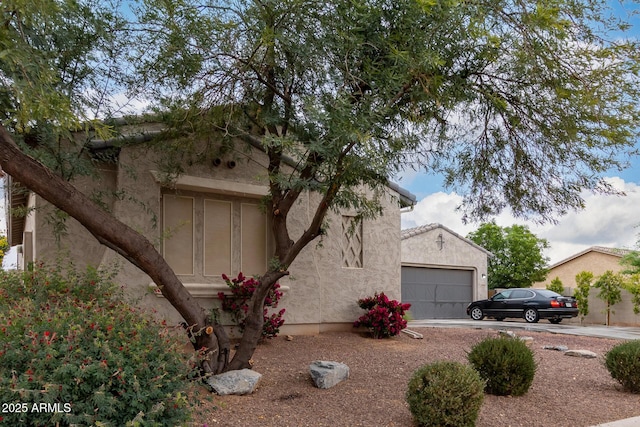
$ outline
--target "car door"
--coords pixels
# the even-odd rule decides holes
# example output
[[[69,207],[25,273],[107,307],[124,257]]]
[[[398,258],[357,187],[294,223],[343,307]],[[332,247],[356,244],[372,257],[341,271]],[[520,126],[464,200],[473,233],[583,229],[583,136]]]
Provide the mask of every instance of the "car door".
[[[525,307],[529,305],[529,303],[535,296],[534,292],[524,289],[514,289],[511,293],[509,297],[505,302],[505,306],[507,317],[522,317],[524,312]]]
[[[506,303],[509,299],[512,290],[505,290],[493,296],[488,302],[487,306],[484,311],[486,316],[495,317],[506,317],[505,313],[507,309]]]

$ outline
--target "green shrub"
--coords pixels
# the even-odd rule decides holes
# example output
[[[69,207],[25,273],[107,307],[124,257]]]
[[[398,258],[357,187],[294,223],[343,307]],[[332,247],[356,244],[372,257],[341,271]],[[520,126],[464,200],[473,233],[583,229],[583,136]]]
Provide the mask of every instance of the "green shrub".
[[[546,287],[546,289],[557,293],[561,295],[563,295],[564,291],[564,286],[562,282],[559,278],[560,277],[555,277]]]
[[[524,342],[516,338],[504,337],[488,338],[475,345],[468,355],[468,360],[486,382],[485,391],[490,394],[519,396],[525,394],[529,389],[533,381],[536,369],[533,353]]]
[[[605,354],[605,365],[612,377],[622,385],[625,390],[635,393],[640,393],[640,340],[634,340],[618,344]]]
[[[40,267],[24,273],[0,273],[0,402],[15,405],[2,415],[5,425],[36,426],[52,425],[67,426],[71,425],[86,426],[92,425],[115,426],[136,425],[173,426],[182,424],[188,419],[189,411],[183,390],[187,383],[185,379],[188,369],[185,357],[169,330],[139,310],[123,302],[121,292],[108,277],[93,270],[80,274],[71,269]]]
[[[468,366],[455,362],[442,361],[423,366],[415,371],[409,383],[406,398],[410,410],[417,424],[422,427],[432,426],[449,427],[455,427],[474,426],[484,398],[483,390],[484,384],[478,373]]]

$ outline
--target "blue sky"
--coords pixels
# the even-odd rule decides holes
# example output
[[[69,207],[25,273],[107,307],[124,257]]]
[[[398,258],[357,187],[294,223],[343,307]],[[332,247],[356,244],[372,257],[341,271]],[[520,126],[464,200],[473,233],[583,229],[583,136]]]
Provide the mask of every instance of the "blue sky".
[[[640,205],[640,157],[631,158],[629,167],[623,171],[610,171],[604,175],[612,185],[626,193],[626,197],[598,195],[586,192],[582,194],[586,204],[585,209],[578,212],[571,212],[563,217],[557,218],[557,224],[542,224],[529,223],[513,218],[507,211],[494,219],[501,227],[516,224],[526,224],[537,236],[548,240],[551,248],[544,254],[550,258],[550,264],[556,263],[591,246],[600,246],[636,249],[640,236],[640,217],[637,212]],[[455,210],[462,200],[461,196],[444,188],[442,176],[408,171],[399,178],[398,183],[417,196],[418,202],[412,212],[402,215],[402,228],[408,228],[429,223],[440,223],[463,235],[476,230],[480,223],[463,224],[460,213]],[[632,28],[626,35],[630,37],[640,37],[640,17],[628,13],[633,10],[640,11],[640,5],[611,1],[610,4],[617,14],[632,24]],[[636,145],[640,150],[640,141]]]

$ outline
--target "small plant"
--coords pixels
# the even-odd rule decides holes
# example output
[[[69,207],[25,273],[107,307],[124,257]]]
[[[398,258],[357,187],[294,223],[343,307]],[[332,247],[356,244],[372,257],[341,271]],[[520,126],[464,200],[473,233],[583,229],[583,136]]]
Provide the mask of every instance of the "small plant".
[[[564,286],[559,278],[560,277],[555,277],[546,287],[546,289],[557,293],[561,295],[563,294],[564,290]]]
[[[418,426],[423,427],[433,426],[456,427],[474,426],[484,398],[483,389],[485,383],[474,369],[457,362],[442,361],[423,366],[415,371],[409,383],[406,398],[410,410]]]
[[[247,278],[240,272],[237,278],[231,279],[225,274],[221,275],[223,279],[230,288],[232,295],[227,297],[223,292],[218,293],[218,297],[222,303],[222,310],[231,314],[232,319],[239,327],[242,332],[246,326],[245,321],[249,308],[248,303],[260,283],[255,278]],[[264,302],[264,320],[262,334],[262,338],[273,338],[277,336],[280,328],[284,323],[283,316],[286,309],[282,309],[275,313],[269,314],[269,308],[277,308],[279,301],[283,294],[279,289],[280,285],[276,283],[269,292]]]
[[[0,272],[0,401],[21,404],[2,414],[5,425],[104,425],[114,426],[137,425],[171,426],[184,424],[190,414],[185,393],[189,366],[181,344],[167,327],[140,310],[124,302],[120,288],[112,283],[109,276],[90,269],[84,273],[61,267],[50,268],[40,265],[27,272]]]
[[[622,301],[622,295],[621,291],[625,285],[625,281],[621,274],[615,272],[608,270],[600,276],[595,282],[593,286],[599,290],[598,297],[606,303],[605,313],[606,315],[606,325],[610,326],[610,318],[613,311],[612,306]]]
[[[605,365],[611,376],[623,386],[624,390],[634,393],[640,393],[640,340],[633,340],[616,345],[609,351],[605,354]]]
[[[355,327],[366,327],[372,331],[374,338],[384,338],[394,336],[400,333],[402,329],[406,328],[407,322],[404,317],[405,311],[409,309],[411,305],[407,303],[403,304],[395,300],[391,300],[383,293],[375,293],[373,297],[369,297],[358,300],[358,306],[368,312],[353,323]]]
[[[578,310],[581,317],[581,323],[588,314],[589,312],[589,295],[592,281],[594,277],[593,273],[586,271],[582,271],[576,275],[575,279],[577,287],[574,291],[574,297],[578,303]]]
[[[501,396],[509,395],[516,396],[524,395],[529,389],[533,381],[537,366],[534,360],[533,353],[524,342],[516,338],[504,337],[487,338],[474,346],[468,355],[468,360],[486,382],[485,392]]]

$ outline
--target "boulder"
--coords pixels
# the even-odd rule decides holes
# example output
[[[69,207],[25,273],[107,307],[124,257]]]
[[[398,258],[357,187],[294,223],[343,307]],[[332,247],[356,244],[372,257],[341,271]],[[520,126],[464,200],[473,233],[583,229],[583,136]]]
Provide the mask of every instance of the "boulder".
[[[255,390],[262,375],[250,369],[241,369],[243,370],[231,371],[210,377],[207,382],[213,392],[219,395],[227,395],[231,394],[240,395],[251,394]]]
[[[564,353],[564,354],[568,356],[580,357],[585,358],[596,358],[597,354],[591,351],[587,350],[569,350]]]
[[[310,364],[309,371],[316,387],[323,389],[328,389],[349,378],[349,367],[343,363],[328,361],[315,361]]]

